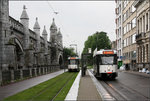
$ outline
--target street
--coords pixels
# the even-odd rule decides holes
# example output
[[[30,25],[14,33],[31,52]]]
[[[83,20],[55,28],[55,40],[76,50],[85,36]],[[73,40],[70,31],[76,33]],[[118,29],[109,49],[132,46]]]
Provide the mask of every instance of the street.
[[[119,74],[117,78],[115,79],[117,80],[99,80],[99,81],[104,87],[115,99],[120,100],[149,100],[150,98],[150,78],[137,75],[128,73],[129,72],[119,72]]]

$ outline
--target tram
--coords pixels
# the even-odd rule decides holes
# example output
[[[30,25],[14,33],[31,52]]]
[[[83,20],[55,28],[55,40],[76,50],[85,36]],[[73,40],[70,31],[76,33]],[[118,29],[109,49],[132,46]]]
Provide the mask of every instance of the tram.
[[[68,57],[68,69],[69,73],[71,71],[79,71],[79,57]]]
[[[94,69],[93,72],[96,77],[105,78],[109,78],[114,79],[118,76],[117,69],[118,71],[117,59],[118,59],[116,50],[106,50],[102,49],[98,51],[96,50],[98,49],[95,49],[93,55],[93,60],[94,58],[93,65]]]

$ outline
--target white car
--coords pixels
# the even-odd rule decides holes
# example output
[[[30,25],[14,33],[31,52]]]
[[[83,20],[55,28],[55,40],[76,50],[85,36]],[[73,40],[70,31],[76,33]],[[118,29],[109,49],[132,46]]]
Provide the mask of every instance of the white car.
[[[120,70],[125,70],[125,65],[122,65],[120,68]]]

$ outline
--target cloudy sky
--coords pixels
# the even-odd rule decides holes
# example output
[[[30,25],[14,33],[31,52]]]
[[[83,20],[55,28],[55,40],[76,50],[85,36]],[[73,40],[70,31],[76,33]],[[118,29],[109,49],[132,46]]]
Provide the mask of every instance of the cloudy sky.
[[[103,31],[107,32],[109,37],[111,41],[114,41],[116,37],[115,32],[115,1],[10,1],[9,4],[9,12],[10,16],[11,16],[17,20],[20,20],[20,17],[23,9],[23,5],[26,5],[27,11],[29,18],[29,26],[32,30],[35,22],[35,18],[38,17],[38,19],[41,29],[41,34],[44,26],[45,24],[46,26],[47,31],[50,35],[50,33],[49,29],[52,22],[52,19],[55,18],[56,25],[60,28],[63,36],[63,43],[65,47],[70,47],[70,44],[77,44],[78,48],[78,52],[82,52],[84,45],[84,43],[88,36],[91,35],[97,31]],[[53,12],[58,12],[58,14],[57,15]]]

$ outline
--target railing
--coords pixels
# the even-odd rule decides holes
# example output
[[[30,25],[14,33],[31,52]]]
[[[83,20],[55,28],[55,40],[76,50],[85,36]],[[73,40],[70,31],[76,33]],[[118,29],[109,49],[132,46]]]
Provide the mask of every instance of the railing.
[[[42,65],[44,66],[34,66],[33,68],[23,69],[17,70],[13,70],[1,71],[2,75],[2,81],[0,83],[1,83],[0,85],[4,85],[12,82],[17,82],[18,80],[22,80],[24,79],[33,77],[42,75],[54,72],[59,70],[63,68],[60,67],[60,65],[44,65],[46,66]]]
[[[146,33],[145,32],[141,32],[141,33],[136,35],[136,41],[138,41],[144,39],[146,37]]]

